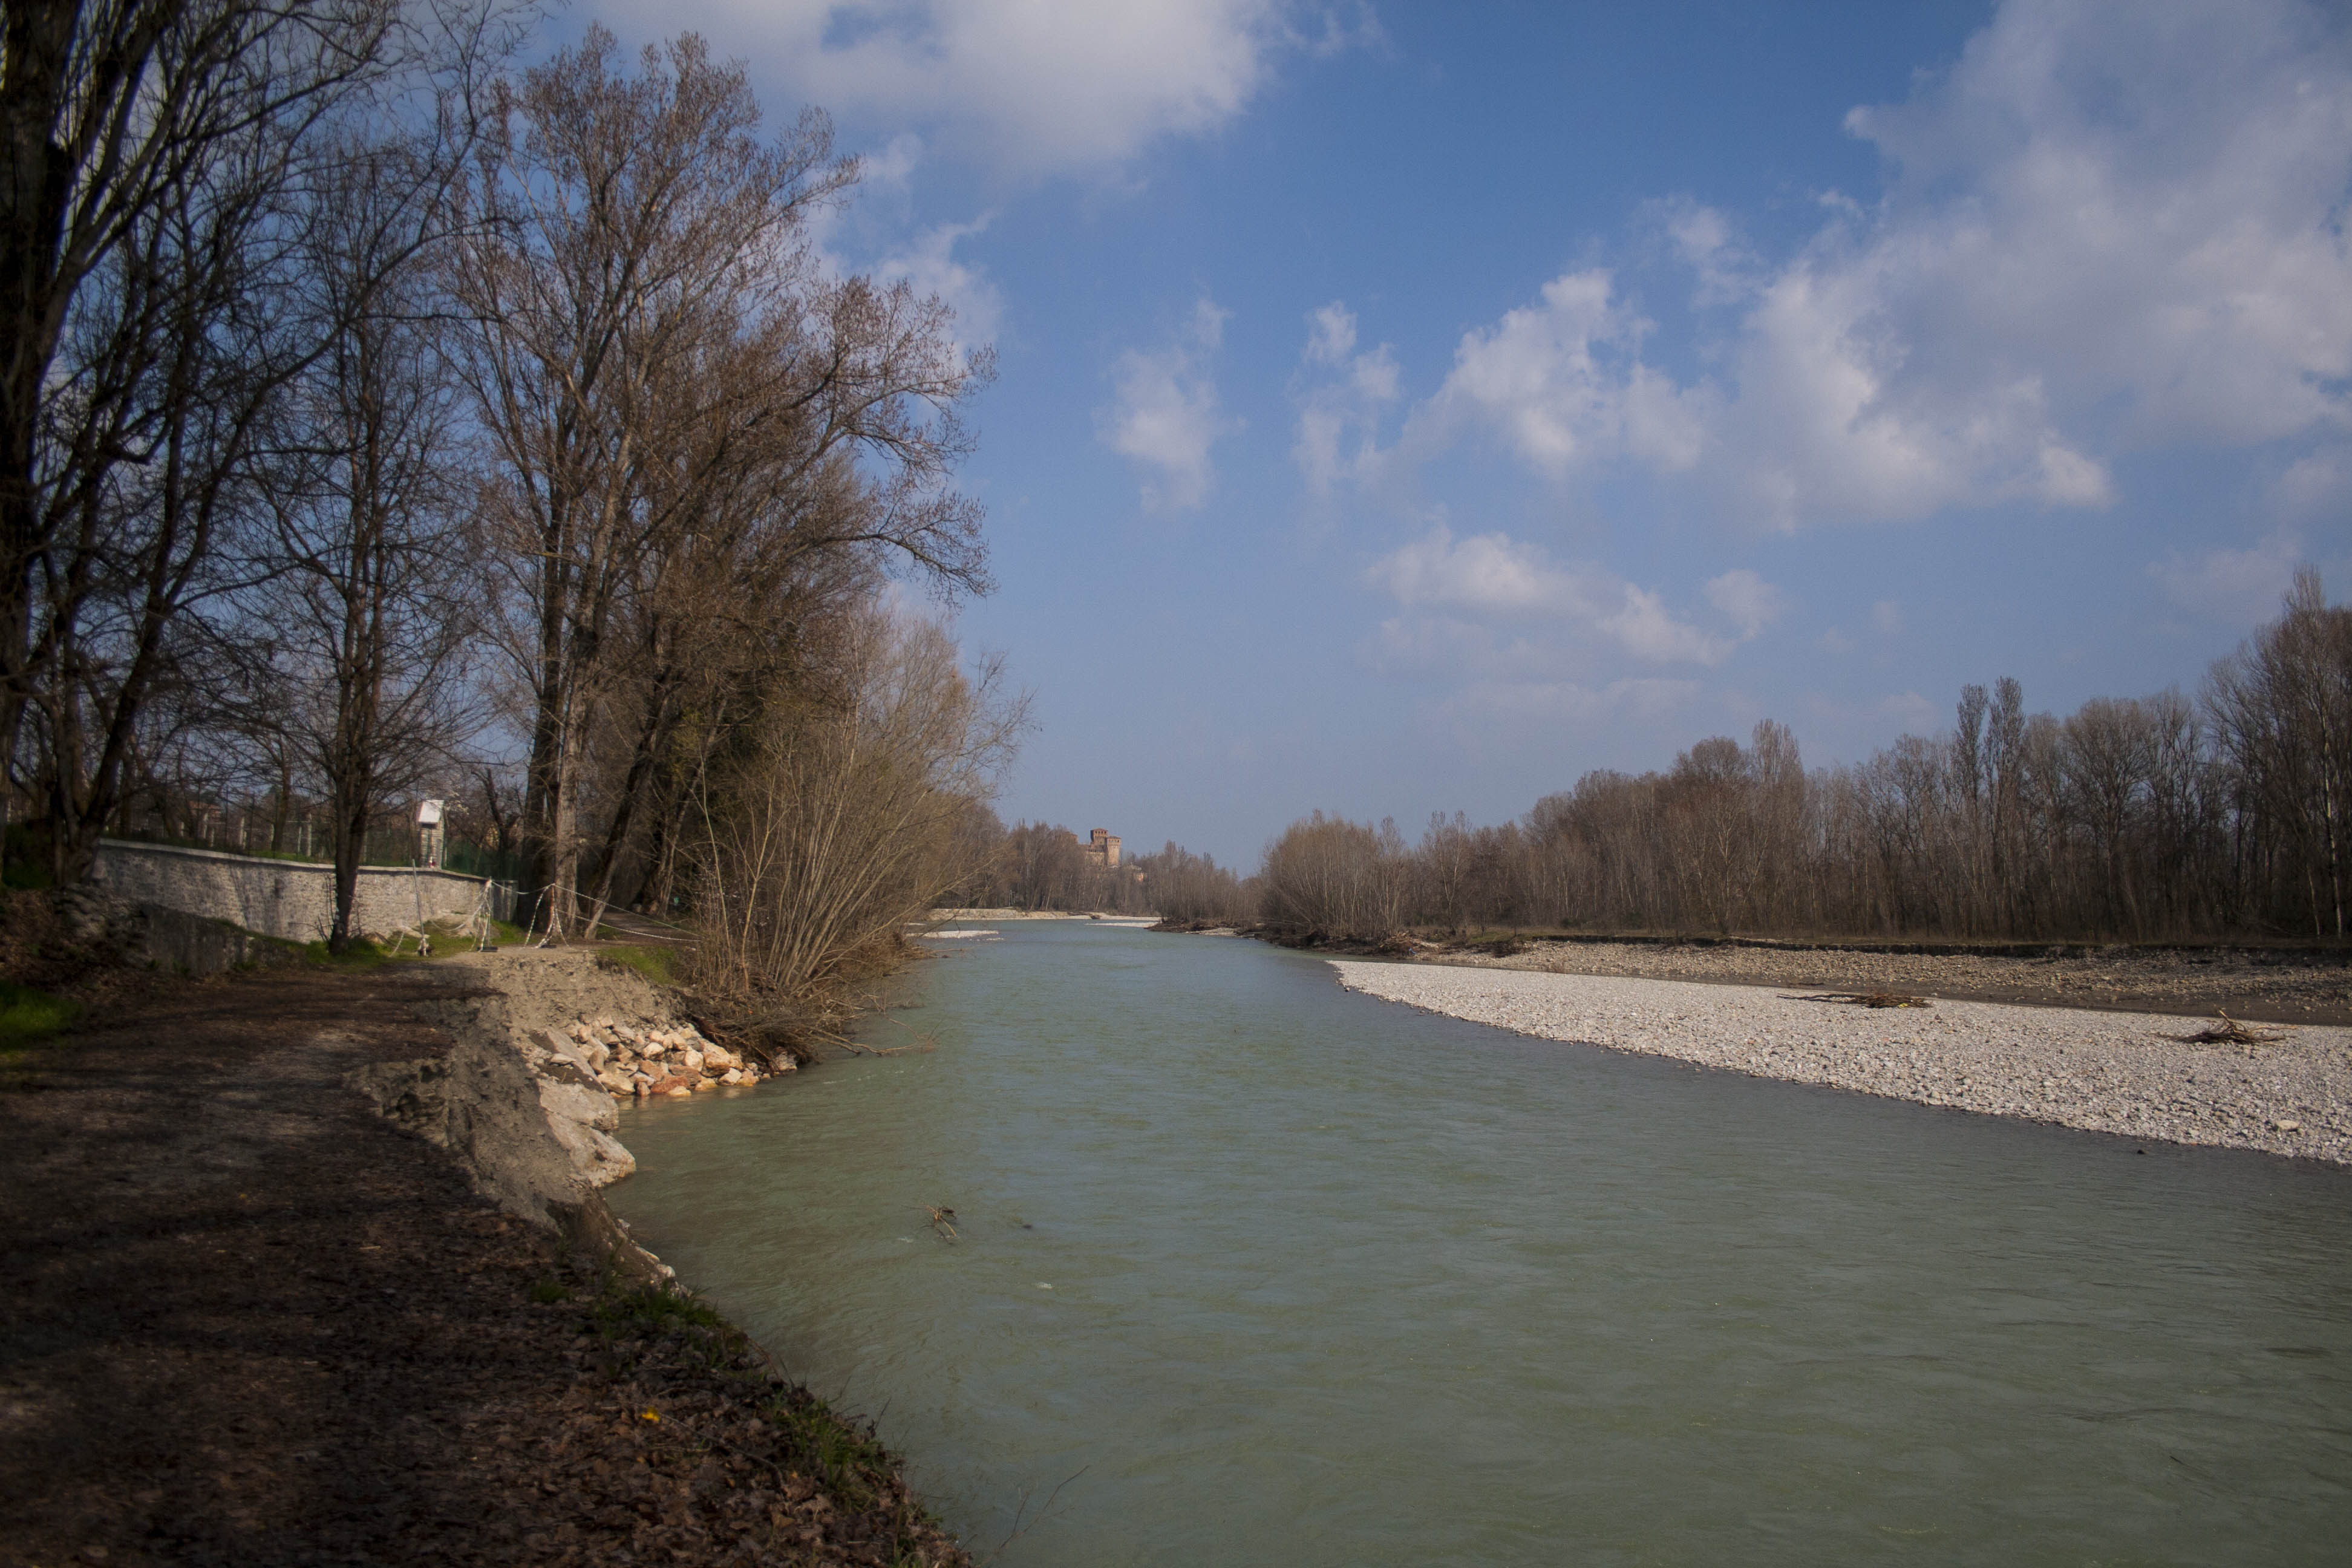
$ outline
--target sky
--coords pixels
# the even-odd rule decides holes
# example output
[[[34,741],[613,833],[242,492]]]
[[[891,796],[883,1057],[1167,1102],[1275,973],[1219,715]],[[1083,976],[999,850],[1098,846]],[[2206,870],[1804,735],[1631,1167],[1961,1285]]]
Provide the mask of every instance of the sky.
[[[2274,609],[2299,563],[2352,589],[2352,11],[2294,0],[1423,5],[1224,0],[588,0],[561,25],[599,19],[633,43],[691,29],[747,67],[776,125],[820,105],[866,177],[819,238],[837,267],[908,279],[953,304],[964,342],[994,344],[998,376],[970,410],[982,439],[961,484],[987,506],[996,592],[951,607],[966,650],[1003,654],[1037,724],[998,802],[1002,816],[1121,833],[1134,852],[1173,839],[1247,870],[1283,825],[1314,808],[1418,830],[1438,810],[1503,821],[1595,768],[1662,769],[1696,740],[1781,721],[1817,766],[1947,727],[1961,684],[2014,675],[2037,710],[2199,682]]]

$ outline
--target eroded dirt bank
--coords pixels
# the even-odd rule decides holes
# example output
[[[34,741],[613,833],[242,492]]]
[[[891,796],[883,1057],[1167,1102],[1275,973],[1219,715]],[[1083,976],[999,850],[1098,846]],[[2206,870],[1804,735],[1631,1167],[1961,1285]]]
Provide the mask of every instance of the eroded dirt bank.
[[[409,1127],[448,1120],[449,1084],[508,1070],[467,1050],[467,1020],[507,1006],[493,973],[442,963],[352,974],[294,970],[158,986],[107,1003],[97,1020],[0,1068],[0,1252],[11,1304],[0,1326],[0,1474],[12,1504],[0,1563],[962,1563],[962,1552],[923,1517],[881,1450],[775,1374],[761,1352],[689,1301],[655,1284],[547,1193],[562,1188],[592,1216],[603,1210],[574,1156],[541,1121],[539,1145],[509,1164],[521,1194],[469,1181],[455,1145],[500,1146],[508,1135],[473,1101],[463,1137],[437,1145]],[[421,1082],[420,1062],[446,1068],[438,1091],[413,1096],[408,1127],[383,1116],[352,1081]],[[506,1091],[546,1080],[518,1067]]]

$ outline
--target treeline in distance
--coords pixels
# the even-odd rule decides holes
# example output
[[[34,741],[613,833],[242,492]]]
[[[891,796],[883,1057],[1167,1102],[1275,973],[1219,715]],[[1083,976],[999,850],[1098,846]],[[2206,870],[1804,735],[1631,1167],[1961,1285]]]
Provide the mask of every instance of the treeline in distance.
[[[1662,773],[1592,772],[1511,823],[1483,826],[1440,816],[1411,844],[1395,827],[1314,814],[1285,829],[1249,879],[1170,847],[1166,879],[1145,881],[1155,909],[1173,921],[1259,922],[1324,939],[1375,942],[1405,930],[1555,929],[1606,931],[1961,939],[2157,940],[2241,936],[2343,939],[2352,902],[2352,610],[2327,604],[2316,572],[2302,572],[2275,619],[2212,668],[2200,694],[2091,700],[2068,717],[2030,711],[2017,680],[1963,689],[1951,730],[1934,737],[1906,735],[1862,763],[1807,771],[1787,728],[1766,721],[1748,738],[1701,740]]]

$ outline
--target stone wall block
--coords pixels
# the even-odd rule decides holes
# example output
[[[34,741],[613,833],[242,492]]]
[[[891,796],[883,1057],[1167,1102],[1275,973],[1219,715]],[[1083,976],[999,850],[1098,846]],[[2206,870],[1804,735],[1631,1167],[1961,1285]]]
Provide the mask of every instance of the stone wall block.
[[[231,924],[285,941],[308,942],[324,939],[332,926],[335,877],[332,867],[161,845],[102,839],[90,874],[94,882],[120,897]],[[483,898],[483,879],[425,868],[361,868],[354,890],[352,924],[362,935],[386,936],[425,921],[465,918]]]

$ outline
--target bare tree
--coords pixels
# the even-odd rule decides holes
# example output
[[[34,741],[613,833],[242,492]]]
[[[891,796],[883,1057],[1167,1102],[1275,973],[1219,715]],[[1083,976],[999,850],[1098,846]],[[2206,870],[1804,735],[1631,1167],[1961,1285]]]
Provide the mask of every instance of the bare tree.
[[[270,459],[265,435],[274,402],[322,346],[282,304],[296,286],[322,127],[405,81],[462,68],[497,30],[492,10],[452,5],[409,15],[396,0],[32,0],[7,11],[0,92],[7,150],[0,181],[0,742],[14,795],[30,794],[47,822],[51,872],[63,881],[79,876],[121,792],[147,694],[167,676],[184,616],[247,578],[257,467]]]
[[[329,946],[341,952],[352,936],[351,913],[368,826],[393,795],[415,792],[430,770],[446,766],[479,721],[465,658],[477,631],[472,562],[462,553],[459,520],[471,490],[457,461],[457,400],[441,362],[441,318],[425,262],[447,237],[446,197],[463,142],[437,136],[347,141],[320,185],[303,256],[304,296],[327,347],[289,387],[278,417],[288,434],[267,489],[275,527],[268,578],[247,595],[251,645],[266,653],[262,699],[318,778],[330,825],[336,898]]]
[[[907,290],[816,276],[801,237],[807,212],[847,190],[856,164],[831,157],[829,124],[812,111],[775,143],[759,139],[760,110],[740,67],[717,65],[691,35],[640,57],[635,75],[624,74],[612,36],[593,27],[582,44],[522,79],[472,188],[477,236],[460,247],[452,279],[473,323],[459,365],[496,468],[484,510],[508,575],[508,647],[530,696],[530,760],[524,817],[541,856],[554,929],[574,922],[593,795],[591,752],[614,697],[614,660],[633,593],[677,586],[667,558],[720,531],[782,526],[802,552],[891,551],[948,589],[986,587],[977,508],[946,482],[969,444],[955,408],[986,369],[954,352],[945,307]],[[642,709],[641,739],[668,722],[658,700]],[[658,646],[661,628],[644,617],[639,631]]]
[[[2263,826],[2295,866],[2314,934],[2346,935],[2352,813],[2352,610],[2327,605],[2316,570],[2299,571],[2276,621],[2213,670],[2207,698],[2221,743]]]
[[[986,666],[971,679],[960,668],[954,644],[934,625],[904,623],[874,607],[859,614],[845,652],[843,700],[814,700],[784,691],[698,785],[698,978],[715,994],[756,1009],[762,999],[820,1007],[862,971],[881,967],[898,951],[903,929],[974,870],[953,855],[972,803],[983,799],[1026,724],[1025,704],[1003,692],[1000,671]]]

